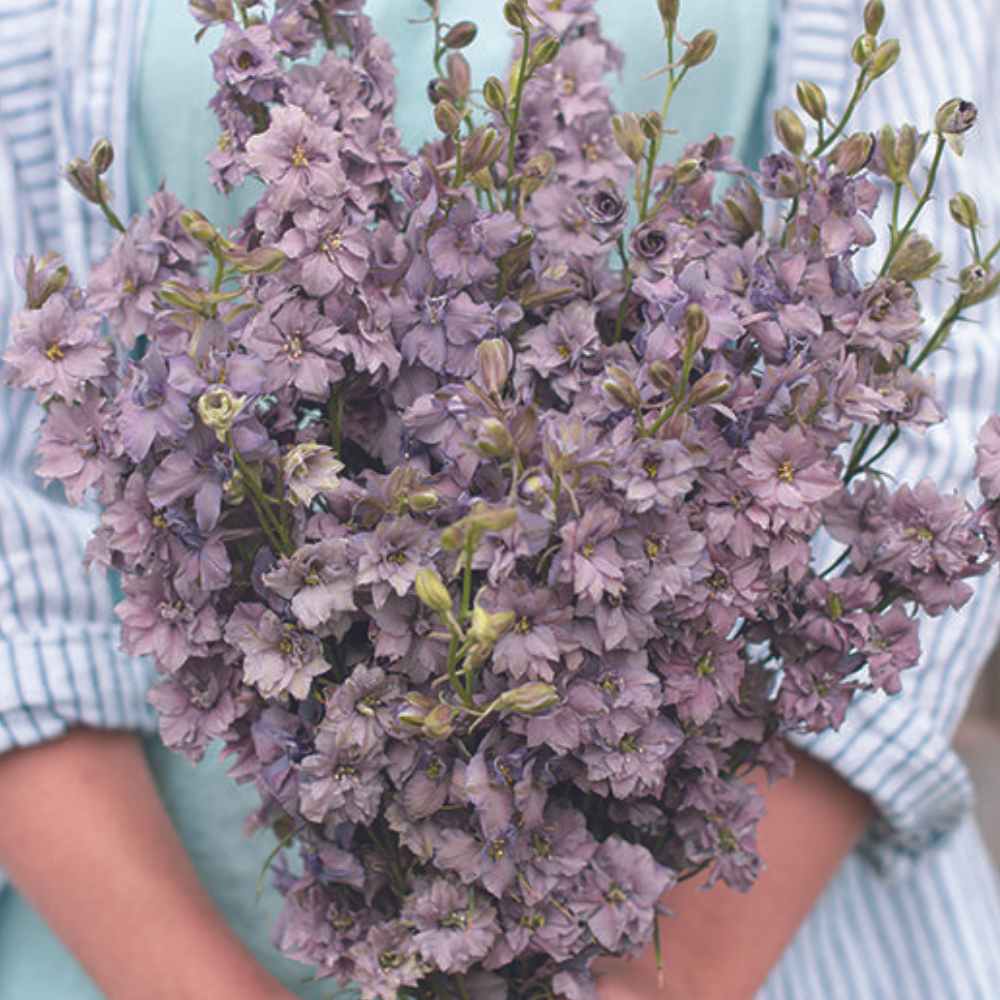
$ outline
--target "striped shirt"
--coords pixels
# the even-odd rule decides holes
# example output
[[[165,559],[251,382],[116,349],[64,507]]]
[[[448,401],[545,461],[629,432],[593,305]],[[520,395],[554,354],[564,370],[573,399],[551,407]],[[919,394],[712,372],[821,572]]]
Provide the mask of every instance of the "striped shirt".
[[[961,615],[925,623],[923,666],[907,673],[903,695],[858,700],[842,730],[799,742],[873,799],[880,813],[860,848],[848,857],[770,977],[757,1000],[939,1000],[991,1000],[1000,994],[1000,906],[996,878],[971,815],[972,791],[967,773],[949,744],[1000,622],[1000,589],[990,576]],[[104,251],[108,228],[57,178],[57,165],[89,149],[94,137],[109,134],[118,153],[111,182],[119,212],[127,212],[128,120],[145,4],[134,0],[0,0],[0,343],[18,299],[12,264],[14,256],[60,248],[78,275]],[[96,726],[147,728],[152,723],[144,698],[149,668],[118,653],[108,584],[78,568],[93,515],[71,510],[41,491],[29,472],[37,417],[28,395],[0,390],[0,750],[49,740],[77,721]],[[876,85],[858,123],[866,128],[907,120],[926,126],[941,99],[960,94],[987,109],[998,107],[1000,80],[992,71],[988,38],[1000,0],[909,0],[891,12],[887,29],[904,40],[902,67]],[[974,431],[1000,402],[1000,347],[992,350],[988,330],[1000,331],[998,309],[993,303],[955,333],[948,349],[932,361],[951,420],[921,440],[900,443],[891,458],[901,477],[913,482],[928,475],[940,485],[969,491]],[[846,53],[861,23],[862,0],[787,0],[782,16],[775,92],[787,99],[798,79],[811,78],[824,87],[834,108],[843,106],[854,75]],[[985,122],[972,137],[967,161],[946,157],[940,191],[967,190],[978,198],[988,237],[1000,234],[1000,199],[988,173],[1000,159],[1000,132]],[[964,254],[943,197],[932,204],[924,227],[952,262]],[[928,316],[944,311],[951,286],[924,286]]]

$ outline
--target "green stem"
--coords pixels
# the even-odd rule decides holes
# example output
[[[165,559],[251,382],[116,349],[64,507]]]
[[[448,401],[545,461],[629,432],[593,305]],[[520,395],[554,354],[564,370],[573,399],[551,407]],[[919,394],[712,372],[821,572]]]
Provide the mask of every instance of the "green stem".
[[[899,215],[903,185],[895,182],[893,195],[892,212],[890,233],[892,245],[896,242],[899,230]]]
[[[505,210],[511,210],[514,188],[512,181],[514,173],[516,154],[516,142],[522,106],[522,99],[528,71],[529,50],[531,35],[530,29],[526,27],[522,30],[522,50],[517,81],[516,83],[508,143],[507,170],[505,198]]]
[[[313,4],[321,29],[326,46],[330,50],[335,49],[336,41],[328,10],[320,0],[316,0]]]
[[[976,226],[972,226],[970,230],[971,241],[974,259],[977,263],[981,263],[981,249]]]
[[[630,268],[625,247],[624,235],[618,237],[617,246],[618,253],[622,263],[623,273],[625,280],[625,286],[617,317],[614,338],[614,343],[620,342],[622,336],[629,295],[633,284],[634,276]]]
[[[228,439],[236,465],[241,474],[248,489],[260,523],[272,546],[279,555],[291,555],[292,548],[283,527],[270,508],[269,498],[265,495],[256,474],[245,461],[233,445],[231,433]]]
[[[929,199],[934,186],[945,146],[945,138],[939,135],[937,145],[928,176],[924,189],[914,208],[903,227],[894,240],[893,244],[878,277],[885,276],[900,249]]]
[[[683,80],[687,72],[687,67],[684,67],[679,74],[675,75],[671,67],[668,84],[661,109],[661,127],[659,133],[651,143],[649,152],[640,208],[640,222],[645,221],[648,216],[648,204],[651,191],[653,175],[662,146],[663,138],[673,97]],[[672,68],[673,39],[671,34],[668,38],[668,56]]]
[[[842,117],[832,132],[824,139],[818,139],[817,144],[810,155],[815,158],[820,155],[833,144],[836,139],[841,135],[849,122],[866,87],[867,69],[862,69],[856,82],[854,90]]]
[[[106,202],[102,196],[98,204],[105,217],[111,226],[119,232],[124,233],[126,228],[112,208]]]

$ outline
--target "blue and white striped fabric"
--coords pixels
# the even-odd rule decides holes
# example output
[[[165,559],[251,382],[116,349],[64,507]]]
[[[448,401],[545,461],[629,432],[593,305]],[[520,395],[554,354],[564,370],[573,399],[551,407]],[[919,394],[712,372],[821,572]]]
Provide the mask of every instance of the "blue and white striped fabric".
[[[800,742],[874,799],[881,814],[862,847],[846,860],[771,976],[757,1000],[993,1000],[1000,995],[1000,905],[996,877],[972,817],[970,779],[949,745],[979,668],[996,637],[1000,593],[994,581],[987,581],[965,612],[930,623],[924,630],[925,663],[909,674],[901,697],[858,701],[844,730]],[[129,102],[145,4],[132,0],[0,0],[0,330],[16,303],[12,256],[59,247],[79,274],[103,249],[107,228],[57,179],[57,164],[86,151],[95,136],[110,134],[119,154],[112,180],[120,213],[127,210],[126,158]],[[40,494],[28,471],[33,440],[32,403],[0,388],[0,751],[52,738],[77,721],[99,726],[147,727],[147,668],[118,654],[107,586],[77,568],[91,520]],[[869,128],[906,119],[926,127],[941,99],[955,95],[971,98],[988,111],[1000,105],[1000,82],[989,63],[991,28],[1000,13],[1000,0],[907,0],[891,6],[887,31],[905,41],[902,69],[878,83],[858,125]],[[963,326],[933,363],[951,415],[949,425],[895,452],[896,469],[908,481],[926,476],[966,490],[975,430],[989,412],[1000,407],[1000,311],[995,304],[979,313],[980,324]],[[844,105],[854,72],[844,54],[860,25],[863,0],[785,0],[776,92],[786,100],[798,78],[820,82],[836,107]],[[961,169],[947,156],[940,190],[964,189],[978,197],[989,239],[1000,235],[1000,198],[988,173],[1000,159],[1000,130],[985,122],[970,139],[974,150]],[[962,252],[943,198],[932,206],[925,226],[950,261]],[[944,281],[930,294],[928,315],[942,312],[952,290]]]
[[[30,472],[37,410],[28,394],[0,388],[0,751],[53,739],[77,722],[99,727],[151,728],[152,719],[144,698],[149,682],[149,665],[123,656],[118,650],[110,587],[103,576],[87,576],[81,567],[82,551],[93,525],[92,514],[75,510],[44,494]],[[20,291],[14,280],[14,256],[60,249],[78,276],[106,247],[108,225],[59,178],[59,167],[75,155],[86,154],[95,137],[110,134],[122,150],[128,127],[129,87],[144,4],[128,0],[6,0],[0,7],[0,350],[5,347],[11,313],[20,305]],[[124,160],[117,161],[110,179],[122,211],[128,194]]]

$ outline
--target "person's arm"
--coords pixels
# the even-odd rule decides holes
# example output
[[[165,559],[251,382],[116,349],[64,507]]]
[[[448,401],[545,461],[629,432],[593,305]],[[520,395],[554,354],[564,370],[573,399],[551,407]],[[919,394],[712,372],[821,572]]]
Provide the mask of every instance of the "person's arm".
[[[631,962],[604,962],[599,985],[600,1000],[752,1000],[845,856],[852,850],[873,815],[873,804],[828,767],[796,751],[796,774],[768,789],[758,784],[765,795],[767,812],[759,827],[758,844],[766,866],[750,893],[737,893],[721,883],[708,892],[700,888],[705,878],[689,880],[667,894],[664,901],[675,915],[662,918],[660,927],[663,956],[663,985],[659,985],[653,948]]]
[[[157,796],[139,740],[130,733],[72,729],[65,737],[37,746],[0,755],[0,862],[20,891],[78,959],[108,1000],[204,1000],[293,1000],[291,995],[258,964],[226,924],[200,883]]]

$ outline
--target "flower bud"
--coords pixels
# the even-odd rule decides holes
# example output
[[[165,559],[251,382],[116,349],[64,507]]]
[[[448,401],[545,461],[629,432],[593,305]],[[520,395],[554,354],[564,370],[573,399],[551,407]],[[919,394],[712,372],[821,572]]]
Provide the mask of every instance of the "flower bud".
[[[643,158],[647,140],[639,117],[630,111],[623,114],[615,115],[612,119],[612,129],[617,144],[624,154],[634,163],[638,164]]]
[[[218,231],[206,218],[202,213],[196,210],[186,209],[180,213],[179,222],[186,233],[194,239],[207,245],[216,240],[220,235]]]
[[[812,81],[805,80],[799,82],[796,86],[796,94],[800,105],[809,117],[818,122],[825,121],[828,111],[827,99],[822,89]]]
[[[500,395],[509,378],[513,362],[513,352],[508,340],[501,338],[489,338],[480,342],[476,350],[480,378],[483,386],[491,395]]]
[[[941,254],[937,252],[929,239],[919,233],[911,232],[905,239],[889,267],[888,276],[898,281],[913,282],[930,277],[941,262]]]
[[[977,305],[995,297],[1000,287],[1000,271],[992,273],[980,264],[970,264],[959,273],[959,285],[962,295],[962,306],[967,307]]]
[[[800,156],[804,150],[806,139],[806,127],[794,110],[786,106],[778,109],[774,114],[774,131],[781,144],[795,157]]]
[[[407,726],[422,728],[429,714],[439,703],[428,696],[418,692],[410,692],[405,697],[404,704],[397,710],[397,720]]]
[[[473,608],[467,636],[477,645],[490,651],[503,634],[513,626],[516,616],[513,611],[490,613],[477,604]]]
[[[503,9],[503,16],[507,23],[513,27],[523,31],[528,30],[528,21],[524,6],[523,0],[507,0]]]
[[[854,63],[860,67],[866,65],[874,53],[877,45],[877,41],[874,36],[866,33],[859,36],[852,45],[851,53],[851,57]]]
[[[497,131],[489,126],[475,130],[463,144],[464,161],[469,174],[477,174],[481,171],[487,171],[496,163],[503,151],[503,143]]]
[[[440,615],[451,613],[453,606],[452,597],[437,571],[430,567],[424,567],[418,571],[414,583],[414,587],[417,598],[426,606]]]
[[[65,177],[69,184],[88,201],[98,205],[101,200],[101,182],[93,165],[79,158],[74,158],[67,165],[65,169]]]
[[[642,404],[642,398],[637,386],[627,371],[616,365],[609,365],[607,369],[608,378],[603,382],[603,389],[613,398],[623,405],[633,410],[639,409]]]
[[[673,179],[677,185],[683,187],[694,183],[704,175],[704,169],[701,161],[693,158],[689,158],[680,161],[676,166],[673,175]]]
[[[969,230],[975,230],[980,224],[977,203],[971,196],[963,192],[959,192],[949,200],[949,209],[952,219],[960,226]]]
[[[663,131],[663,123],[662,116],[659,111],[651,110],[640,116],[639,120],[639,124],[643,134],[647,140],[654,141],[659,138]]]
[[[461,53],[453,52],[447,57],[447,71],[449,88],[456,101],[463,102],[468,98],[471,87],[471,71],[468,61]]]
[[[696,303],[692,303],[686,308],[684,316],[684,326],[688,341],[688,348],[693,356],[703,345],[707,337],[710,327],[709,319],[701,306]]]
[[[554,154],[548,150],[529,158],[518,178],[518,182],[521,186],[523,191],[529,196],[539,189],[554,170],[556,162]]]
[[[853,175],[862,169],[870,162],[875,146],[874,137],[869,133],[860,132],[852,135],[840,142],[832,152],[830,157],[832,162],[845,173]]]
[[[715,371],[707,373],[697,380],[691,388],[689,396],[689,402],[692,407],[704,405],[722,398],[730,391],[731,385],[724,373],[719,371]]]
[[[961,134],[967,131],[975,124],[978,114],[978,109],[974,103],[957,98],[953,98],[941,105],[936,114],[935,121],[935,127],[938,132],[944,135],[954,135]]]
[[[477,450],[486,457],[502,461],[507,461],[513,456],[515,448],[513,439],[509,431],[502,421],[495,418],[486,418],[480,422],[477,429],[476,442]]]
[[[869,66],[868,79],[873,80],[878,79],[892,68],[899,59],[901,48],[899,39],[889,39],[877,47],[872,55]]]
[[[488,77],[483,86],[483,95],[486,105],[499,114],[505,114],[507,106],[507,97],[502,82],[495,76]]]
[[[38,310],[54,295],[63,290],[69,282],[70,276],[69,269],[56,254],[49,253],[38,260],[31,254],[23,264],[23,277],[19,267],[18,274],[25,291],[25,304],[28,310]]]
[[[679,14],[680,0],[657,0],[660,15],[664,25],[665,30],[669,32],[675,29]]]
[[[418,514],[427,512],[434,509],[438,506],[440,499],[436,493],[432,490],[420,491],[407,495],[406,499],[407,505],[411,511]]]
[[[707,61],[713,55],[717,42],[717,34],[714,30],[706,29],[696,34],[689,44],[680,61],[682,66],[688,69],[695,67]]]
[[[876,36],[880,30],[884,21],[885,15],[885,9],[883,0],[868,0],[864,10],[864,23],[866,33],[872,36]]]
[[[553,62],[559,54],[561,46],[559,40],[553,36],[547,36],[536,45],[529,56],[528,69],[529,75],[541,68]]]
[[[553,685],[540,682],[531,682],[503,693],[497,698],[494,704],[497,709],[511,711],[527,715],[536,715],[548,710],[560,702],[559,693]]]
[[[108,171],[112,164],[114,159],[114,151],[112,145],[108,139],[104,138],[99,138],[94,144],[90,153],[89,160],[90,164],[98,175],[102,175]]]
[[[249,252],[245,252],[234,249],[225,252],[225,257],[235,268],[240,274],[273,274],[280,270],[287,261],[286,255],[279,248],[272,246],[261,246]]]
[[[453,25],[445,35],[442,41],[447,48],[455,50],[467,47],[476,39],[478,32],[477,26],[473,21],[464,20]]]
[[[214,431],[218,440],[223,443],[227,435],[246,402],[246,396],[237,396],[222,385],[204,392],[197,401],[197,410],[200,418],[207,427]]]
[[[905,124],[899,130],[896,138],[894,151],[899,177],[890,177],[900,183],[906,183],[915,162],[924,144],[923,140],[915,127],[909,124]]]
[[[482,503],[478,503],[466,519],[472,528],[479,531],[489,533],[497,533],[505,531],[514,525],[518,519],[517,511],[512,508],[503,507],[491,508]]]
[[[456,712],[452,707],[444,704],[438,704],[426,715],[422,726],[424,734],[433,740],[443,740],[449,738],[455,731],[454,721]]]
[[[456,107],[450,101],[442,100],[434,107],[434,119],[437,127],[445,135],[454,135],[458,130],[461,123],[461,117]]]
[[[673,391],[675,383],[675,373],[669,364],[660,360],[656,360],[651,363],[648,368],[647,373],[650,380],[655,387],[664,391]]]

